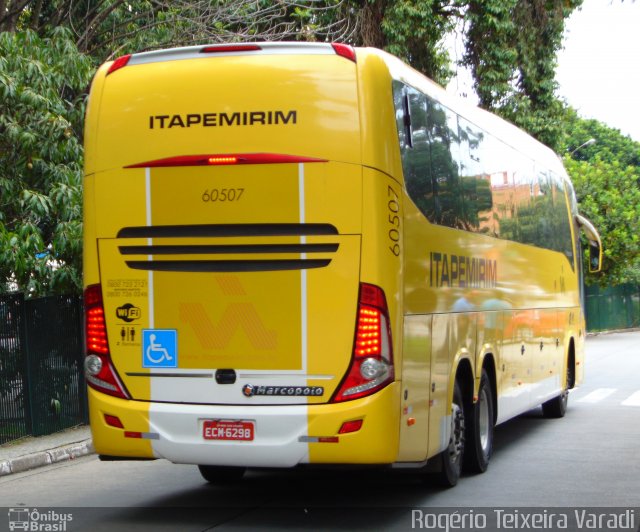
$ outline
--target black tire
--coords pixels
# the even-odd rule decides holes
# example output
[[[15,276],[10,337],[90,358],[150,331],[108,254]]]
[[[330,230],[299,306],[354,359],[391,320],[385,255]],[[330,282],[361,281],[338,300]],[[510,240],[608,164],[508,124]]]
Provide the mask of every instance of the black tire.
[[[560,395],[542,404],[542,409],[544,417],[549,418],[561,418],[565,416],[568,404],[569,388],[573,385],[574,379],[574,370],[571,358],[567,363],[566,381],[564,389]]]
[[[462,392],[457,379],[454,386],[454,391],[451,412],[451,433],[448,447],[440,454],[441,466],[438,479],[440,484],[444,487],[452,487],[456,485],[461,476],[465,444],[465,416]]]
[[[229,484],[240,480],[243,476],[246,470],[244,467],[220,466],[198,465],[198,468],[203,478],[213,484]]]
[[[564,417],[567,409],[568,399],[568,390],[565,390],[558,396],[542,404],[543,416],[547,418],[560,418]]]
[[[472,473],[482,473],[486,471],[492,454],[494,430],[494,406],[491,382],[487,372],[483,368],[480,383],[477,402],[469,407],[470,412],[465,416],[466,424],[466,434],[464,460],[465,470]]]

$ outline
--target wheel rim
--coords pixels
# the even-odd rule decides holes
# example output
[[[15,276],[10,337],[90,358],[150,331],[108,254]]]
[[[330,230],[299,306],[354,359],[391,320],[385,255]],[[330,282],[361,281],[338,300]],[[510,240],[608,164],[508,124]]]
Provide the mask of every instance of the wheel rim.
[[[574,377],[573,374],[573,369],[570,363],[567,363],[566,381],[564,390],[561,395],[562,407],[566,409],[568,402],[569,390]]]
[[[560,399],[561,399],[562,407],[565,411],[568,404],[569,389],[565,388],[561,394]]]
[[[480,445],[483,452],[486,455],[489,449],[490,441],[490,422],[489,405],[487,392],[484,388],[480,394],[478,407],[479,409],[479,417],[478,421],[479,429]]]
[[[464,432],[465,428],[464,415],[462,408],[458,405],[454,403],[452,407],[451,435],[448,450],[449,458],[451,463],[455,463],[460,460],[464,449]]]

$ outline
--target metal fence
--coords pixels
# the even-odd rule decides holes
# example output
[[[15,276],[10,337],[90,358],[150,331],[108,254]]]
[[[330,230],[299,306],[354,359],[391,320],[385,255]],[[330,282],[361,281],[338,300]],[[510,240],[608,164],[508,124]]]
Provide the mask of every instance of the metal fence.
[[[633,284],[625,284],[613,287],[603,288],[596,286],[586,287],[586,314],[588,331],[597,331],[623,329],[640,327],[640,286]]]
[[[86,389],[82,367],[82,299],[77,296],[56,296],[26,300],[22,294],[0,295],[0,444],[29,435],[40,436],[88,422]]]

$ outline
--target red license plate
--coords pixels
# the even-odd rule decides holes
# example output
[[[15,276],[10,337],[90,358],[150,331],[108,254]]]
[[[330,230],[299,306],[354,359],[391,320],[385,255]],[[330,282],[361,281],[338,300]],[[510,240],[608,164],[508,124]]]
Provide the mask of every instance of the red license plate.
[[[252,441],[254,438],[254,423],[251,421],[225,420],[205,420],[203,426],[203,436],[205,440],[221,440],[244,441]]]

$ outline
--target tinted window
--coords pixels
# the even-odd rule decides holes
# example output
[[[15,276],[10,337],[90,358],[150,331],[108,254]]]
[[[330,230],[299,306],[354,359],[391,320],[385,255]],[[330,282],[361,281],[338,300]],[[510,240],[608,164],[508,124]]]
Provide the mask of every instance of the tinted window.
[[[397,128],[406,189],[412,200],[430,222],[451,227],[485,234],[562,252],[573,262],[569,214],[562,179],[543,168],[536,169],[532,160],[449,109],[410,86],[394,80],[393,89]]]

